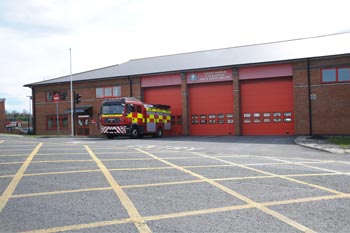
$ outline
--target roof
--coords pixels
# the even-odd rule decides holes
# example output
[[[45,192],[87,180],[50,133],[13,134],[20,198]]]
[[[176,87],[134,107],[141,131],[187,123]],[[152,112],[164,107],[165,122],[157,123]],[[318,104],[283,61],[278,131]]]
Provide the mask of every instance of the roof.
[[[255,64],[259,63],[276,62],[308,58],[350,54],[350,32],[344,33],[300,39],[268,43],[234,47],[194,52],[146,58],[131,60],[125,63],[75,74],[73,76],[73,81],[93,80],[106,78],[135,76],[162,73],[210,68]],[[70,75],[58,78],[25,85],[30,87],[31,86],[66,82],[70,82]]]

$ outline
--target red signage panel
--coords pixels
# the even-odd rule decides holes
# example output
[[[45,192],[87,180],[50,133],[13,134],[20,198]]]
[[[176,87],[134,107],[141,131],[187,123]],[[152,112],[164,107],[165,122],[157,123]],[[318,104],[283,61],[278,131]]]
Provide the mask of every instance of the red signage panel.
[[[187,83],[191,84],[198,83],[218,82],[224,81],[228,81],[233,80],[232,70],[230,69],[227,69],[223,70],[209,70],[205,71],[193,72],[187,73]]]
[[[293,76],[293,69],[292,64],[287,63],[289,64],[278,64],[268,65],[249,67],[245,67],[239,68],[239,79],[242,80],[252,79],[265,78],[282,77]]]
[[[153,87],[162,86],[177,85],[181,85],[181,77],[180,73],[177,73],[173,74],[168,74],[160,75],[146,76],[141,78],[141,87]]]

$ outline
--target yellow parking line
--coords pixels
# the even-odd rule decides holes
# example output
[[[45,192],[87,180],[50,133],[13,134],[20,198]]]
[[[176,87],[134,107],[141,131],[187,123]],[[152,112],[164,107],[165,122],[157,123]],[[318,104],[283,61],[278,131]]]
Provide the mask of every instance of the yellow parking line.
[[[34,149],[20,168],[15,175],[6,189],[3,194],[0,198],[0,214],[6,205],[9,199],[16,188],[27,168],[36,154],[37,154],[40,148],[42,147],[43,143],[39,143]]]
[[[19,161],[17,162],[1,162],[0,165],[10,165],[17,164],[21,164],[24,162],[22,161],[23,162]]]
[[[329,200],[344,198],[350,198],[350,194],[337,194],[335,195],[329,195],[325,196],[311,197],[295,199],[290,200],[274,201],[262,203],[261,204],[265,206],[286,205],[284,204],[295,204],[299,203],[316,201]]]
[[[100,172],[100,170],[99,169],[96,169],[92,170],[84,170],[72,171],[68,171],[52,172],[38,173],[24,174],[24,176],[37,176],[54,175],[66,174],[83,173],[96,172]]]
[[[305,185],[309,186],[326,191],[337,194],[343,194],[343,193],[336,190],[331,189],[321,186],[313,184],[303,181],[288,177],[287,175],[279,175],[261,170],[249,167],[249,166],[244,165],[235,163],[221,159],[212,157],[207,155],[196,152],[192,152],[195,154],[200,155],[206,158],[210,158],[219,161],[229,164],[235,165],[240,167],[243,168],[250,170],[267,175],[276,176],[274,177],[280,178]]]
[[[31,162],[35,164],[38,163],[63,163],[78,162],[93,162],[93,160],[92,159],[88,159],[86,160],[41,160],[33,161]]]
[[[273,216],[278,219],[299,230],[306,232],[314,232],[313,230],[291,219],[287,217],[260,204],[252,200],[245,196],[234,191],[223,185],[205,177],[199,174],[193,172],[182,167],[176,165],[158,157],[148,152],[144,151],[140,149],[136,149],[136,150],[148,155],[153,158],[170,166],[172,166],[178,169],[195,177],[205,181],[210,184],[235,197],[260,210],[267,214]]]
[[[324,171],[334,173],[342,173],[340,172],[328,169],[316,167],[317,166],[312,166],[307,164],[299,163],[295,163],[288,161],[280,159],[273,158],[269,158],[276,161],[279,161],[284,162],[290,164],[294,164],[305,167],[310,168],[311,168]]]
[[[132,222],[132,220],[131,218],[128,218],[124,219],[107,221],[95,222],[91,223],[74,225],[58,227],[43,229],[30,231],[22,232],[23,233],[49,233],[60,232],[78,230],[83,229],[94,228],[99,227],[112,225],[123,224]]]
[[[48,195],[53,195],[71,193],[85,192],[94,191],[101,191],[110,190],[113,188],[111,187],[103,187],[99,188],[89,188],[83,189],[69,190],[65,190],[48,192],[34,193],[22,194],[12,195],[11,198],[15,198],[32,197]]]
[[[243,204],[245,205],[240,205],[223,207],[198,210],[181,212],[143,217],[144,221],[151,221],[183,217],[193,216],[207,214],[224,212],[238,210],[255,208],[255,206],[248,204]],[[132,218],[126,218],[128,219],[123,219],[107,221],[96,222],[85,224],[72,225],[52,228],[44,229],[37,230],[24,232],[25,233],[49,233],[67,231],[78,230],[105,226],[123,224],[127,223],[132,222]],[[339,195],[333,195],[314,197],[296,199],[281,201],[277,201],[261,203],[261,205],[266,206],[271,206],[287,204],[292,204],[308,202],[317,201],[338,199],[341,198],[349,198],[350,194],[343,194]]]
[[[110,171],[135,171],[150,170],[158,170],[171,169],[175,169],[172,167],[148,167],[144,168],[117,168],[107,169]]]
[[[96,163],[104,175],[118,197],[120,201],[124,207],[127,211],[134,224],[140,232],[151,232],[150,228],[147,225],[132,202],[127,195],[113,177],[109,171],[101,161],[87,145],[84,145],[85,148],[92,158]]]
[[[246,209],[253,208],[254,206],[250,204],[243,204],[245,205],[231,206],[225,207],[215,208],[200,210],[191,211],[175,213],[166,214],[153,216],[147,216],[143,218],[147,221],[150,221],[166,219],[172,218],[183,217],[198,215],[209,214],[214,213],[225,212],[229,211]]]
[[[12,154],[10,155],[0,155],[0,157],[14,157],[19,156],[17,157],[22,156],[23,156],[23,157],[28,155],[26,154]]]

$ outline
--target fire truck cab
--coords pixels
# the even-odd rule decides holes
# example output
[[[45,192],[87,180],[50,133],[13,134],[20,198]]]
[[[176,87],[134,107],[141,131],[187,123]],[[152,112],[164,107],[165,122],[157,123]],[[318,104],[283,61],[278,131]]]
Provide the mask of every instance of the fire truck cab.
[[[142,137],[145,135],[151,135],[155,137],[162,137],[165,130],[171,130],[171,117],[170,106],[157,104],[146,104],[135,98],[131,97],[122,97],[124,98],[113,99],[109,99],[103,102],[100,109],[99,120],[100,133],[111,139],[119,135],[126,135],[132,138],[137,138]]]

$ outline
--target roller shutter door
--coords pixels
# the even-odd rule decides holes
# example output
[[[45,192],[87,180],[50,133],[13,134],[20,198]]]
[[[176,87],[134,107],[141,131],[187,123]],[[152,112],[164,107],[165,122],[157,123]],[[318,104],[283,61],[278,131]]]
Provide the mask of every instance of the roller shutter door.
[[[170,132],[163,132],[167,135],[182,135],[182,105],[181,86],[168,86],[164,87],[154,87],[144,88],[144,103],[171,105],[171,115],[172,119],[171,122],[172,124]]]
[[[282,78],[274,78],[247,80],[241,81],[241,99],[242,129],[243,135],[294,135],[293,88],[293,82],[291,77],[284,77]]]
[[[221,82],[223,83],[195,84],[189,86],[190,130],[190,135],[229,135],[234,134],[234,128],[233,109],[234,105],[233,100],[233,89],[232,82]]]

